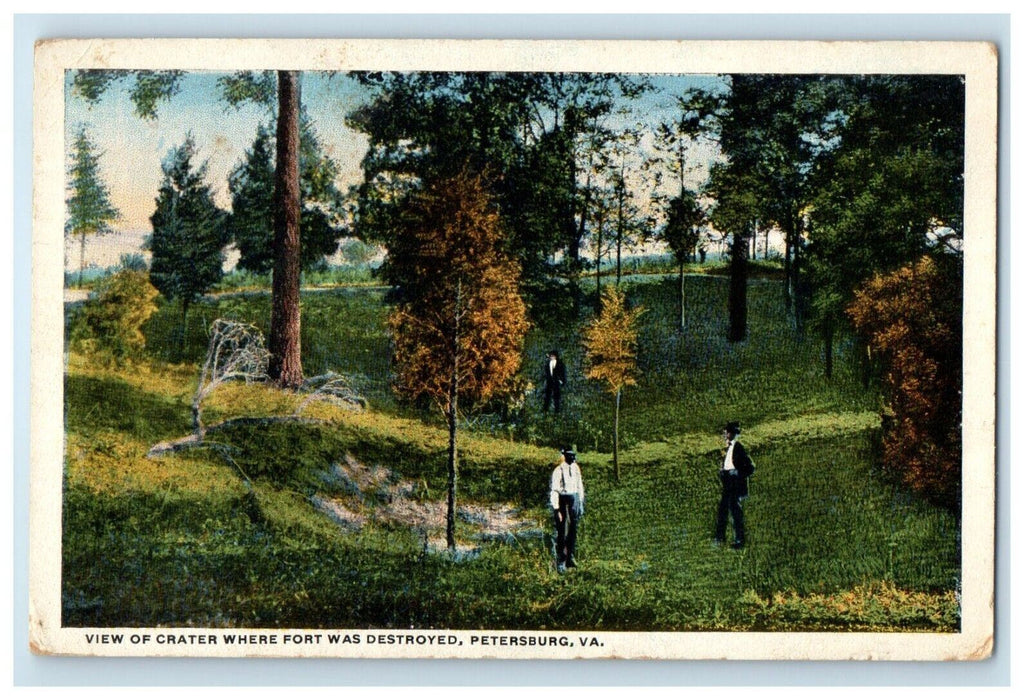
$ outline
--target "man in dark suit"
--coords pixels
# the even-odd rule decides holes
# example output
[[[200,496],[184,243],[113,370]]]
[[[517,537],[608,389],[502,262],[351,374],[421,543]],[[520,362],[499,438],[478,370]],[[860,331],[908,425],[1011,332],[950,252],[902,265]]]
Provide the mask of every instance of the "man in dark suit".
[[[550,350],[544,366],[544,380],[545,384],[544,401],[544,413],[548,411],[549,404],[553,403],[556,414],[560,409],[561,392],[566,380],[566,372],[564,364],[559,357],[557,350]]]
[[[728,521],[728,515],[732,515],[735,539],[732,547],[739,550],[745,545],[744,519],[741,499],[748,495],[748,478],[754,473],[754,464],[738,440],[741,431],[739,422],[730,422],[725,426],[723,434],[727,449],[718,474],[722,487],[722,495],[718,508],[714,544],[719,545],[724,543]]]

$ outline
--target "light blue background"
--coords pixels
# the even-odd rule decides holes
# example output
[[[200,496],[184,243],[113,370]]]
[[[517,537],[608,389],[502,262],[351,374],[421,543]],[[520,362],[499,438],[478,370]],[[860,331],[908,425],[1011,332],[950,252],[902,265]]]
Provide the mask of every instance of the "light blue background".
[[[1009,685],[1011,642],[1010,605],[1010,250],[1010,92],[1010,19],[1008,15],[424,15],[413,16],[285,15],[15,15],[14,28],[14,393],[14,683],[20,686],[110,685],[129,686],[168,685],[607,685],[762,685],[920,685],[924,686]],[[484,661],[108,659],[37,657],[27,651],[29,321],[30,279],[32,88],[33,43],[40,38],[134,37],[139,37],[486,38],[655,39],[988,40],[998,45],[1000,56],[999,226],[998,475],[996,622],[995,654],[990,660],[974,663],[807,662]]]

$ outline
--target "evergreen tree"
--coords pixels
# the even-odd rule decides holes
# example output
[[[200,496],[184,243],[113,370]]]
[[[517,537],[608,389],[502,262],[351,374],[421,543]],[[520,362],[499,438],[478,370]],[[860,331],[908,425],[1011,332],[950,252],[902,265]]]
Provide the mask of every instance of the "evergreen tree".
[[[241,268],[260,274],[268,273],[273,268],[274,170],[274,136],[267,127],[260,126],[255,139],[245,158],[230,175],[229,186],[232,199],[232,212],[228,220],[229,234],[242,256],[238,264]],[[301,267],[306,270],[314,269],[328,256],[336,252],[343,230],[339,223],[343,213],[344,197],[335,184],[339,169],[335,162],[324,154],[311,120],[302,113],[300,158],[301,216]]]
[[[272,247],[274,206],[272,195],[274,188],[275,173],[273,160],[274,146],[273,138],[266,126],[260,126],[251,148],[246,152],[244,160],[235,167],[229,178],[232,211],[227,220],[227,235],[240,251],[240,259],[237,265],[242,269],[261,274],[267,273],[272,269],[273,257]]]
[[[65,227],[66,234],[80,237],[80,265],[78,283],[82,285],[82,275],[85,264],[84,250],[86,237],[90,235],[105,233],[110,231],[110,223],[118,219],[120,213],[111,203],[108,189],[102,179],[99,170],[99,155],[85,128],[81,126],[73,145],[72,163],[69,169],[69,187],[71,194],[66,201],[67,209],[67,217]]]
[[[210,188],[204,181],[207,169],[206,163],[195,168],[192,162],[197,152],[192,136],[188,135],[183,144],[169,151],[162,165],[164,179],[159,189],[155,211],[151,218],[153,232],[150,241],[152,256],[150,275],[151,282],[166,298],[180,302],[182,315],[181,342],[184,348],[186,321],[189,307],[221,278],[224,258],[223,248],[228,242],[225,233],[225,213],[214,204]]]

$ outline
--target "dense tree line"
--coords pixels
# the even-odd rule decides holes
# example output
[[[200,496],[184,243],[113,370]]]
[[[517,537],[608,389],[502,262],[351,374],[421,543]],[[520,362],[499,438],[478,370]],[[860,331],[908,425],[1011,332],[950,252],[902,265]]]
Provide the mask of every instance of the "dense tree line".
[[[358,80],[373,90],[373,101],[352,113],[351,125],[367,134],[371,145],[363,161],[364,178],[357,190],[355,232],[365,239],[390,244],[397,234],[398,208],[407,192],[434,178],[451,176],[463,169],[484,174],[487,189],[500,211],[506,236],[504,247],[519,262],[522,288],[531,303],[539,307],[559,299],[577,304],[581,288],[575,283],[583,269],[582,253],[595,200],[599,154],[617,135],[606,126],[606,118],[618,111],[617,100],[633,98],[649,87],[645,81],[615,74],[445,73],[370,73],[357,75]],[[564,290],[558,280],[565,278]]]
[[[875,355],[884,360],[882,379],[893,423],[885,438],[887,463],[911,486],[941,496],[957,494],[959,471],[958,433],[961,381],[959,372],[927,370],[927,364],[884,341],[901,321],[882,301],[891,292],[908,299],[916,293],[902,282],[916,274],[924,285],[930,278],[949,285],[941,294],[911,299],[927,318],[951,319],[948,332],[908,334],[927,344],[923,352],[961,358],[961,286],[957,276],[930,272],[925,259],[938,259],[938,271],[959,269],[962,246],[964,84],[959,76],[736,76],[728,76],[728,92],[693,96],[703,133],[719,141],[723,159],[711,169],[706,192],[716,201],[711,217],[716,227],[732,235],[728,339],[739,342],[746,337],[746,239],[760,229],[775,226],[785,235],[784,282],[786,309],[801,330],[808,324],[823,337],[825,376],[832,376],[836,333],[850,318],[870,349],[859,354],[865,364]],[[915,469],[912,454],[901,457],[897,444],[908,441],[934,456]],[[913,405],[926,405],[925,396],[934,396],[933,420],[915,419]],[[922,372],[934,379],[928,387],[913,379]]]

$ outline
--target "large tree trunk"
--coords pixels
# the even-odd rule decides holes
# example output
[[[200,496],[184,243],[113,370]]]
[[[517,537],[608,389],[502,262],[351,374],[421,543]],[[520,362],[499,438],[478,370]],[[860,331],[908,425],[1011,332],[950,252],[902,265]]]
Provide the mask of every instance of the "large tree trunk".
[[[584,294],[580,284],[580,272],[585,266],[580,257],[580,249],[587,231],[587,223],[591,202],[591,169],[590,161],[587,170],[587,176],[584,199],[580,213],[575,239],[576,255],[576,268],[574,280],[575,284],[574,298],[575,318],[579,318],[580,310]],[[572,181],[575,187],[575,168]]]
[[[448,485],[446,523],[446,544],[452,552],[456,549],[455,526],[458,459],[457,437],[458,415],[458,398],[460,359],[459,354],[461,326],[462,294],[462,286],[460,281],[455,289],[454,334],[451,339],[452,347],[452,363],[448,394],[447,415],[449,436],[448,457]]]
[[[792,300],[794,291],[793,287],[792,262],[794,249],[793,248],[793,234],[791,230],[793,227],[793,219],[789,221],[788,229],[785,233],[784,284],[783,288],[784,294],[785,312],[791,315],[792,309]]]
[[[871,349],[868,344],[864,344],[860,353],[860,372],[863,389],[869,389],[873,373],[873,369],[871,359]]]
[[[300,79],[298,71],[278,71],[279,108],[277,124],[274,211],[273,271],[269,347],[270,354],[269,375],[281,387],[296,388],[304,381],[301,360],[300,323],[300,204],[299,163]]]
[[[617,230],[616,249],[616,284],[618,288],[621,284],[621,280],[622,274],[621,265],[622,235],[621,231]]]
[[[792,229],[794,256],[791,267],[791,286],[793,293],[793,307],[796,331],[801,334],[804,329],[804,321],[803,314],[808,301],[800,297],[800,289],[801,247],[802,221],[796,217],[792,217]]]
[[[621,283],[622,270],[621,269],[621,257],[623,238],[624,216],[624,194],[621,192],[618,199],[617,221],[616,234],[616,284],[618,288]]]
[[[603,249],[604,221],[604,213],[600,206],[597,221],[597,237],[595,261],[596,291],[596,295],[599,303],[601,298],[601,277],[600,268]]]
[[[446,540],[448,548],[453,551],[456,549],[455,526],[458,457],[457,440],[457,392],[453,390],[448,412],[449,447],[448,452],[448,485],[446,523]]]
[[[733,241],[731,246],[729,308],[729,324],[728,341],[733,342],[740,342],[745,340],[747,333],[747,288],[748,254],[748,236],[738,232],[733,234]]]

